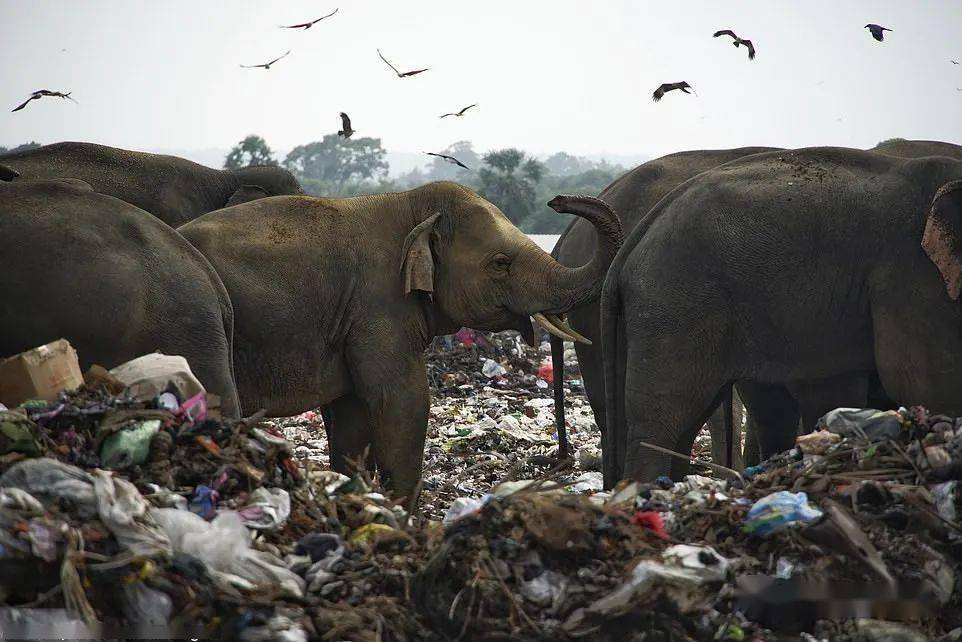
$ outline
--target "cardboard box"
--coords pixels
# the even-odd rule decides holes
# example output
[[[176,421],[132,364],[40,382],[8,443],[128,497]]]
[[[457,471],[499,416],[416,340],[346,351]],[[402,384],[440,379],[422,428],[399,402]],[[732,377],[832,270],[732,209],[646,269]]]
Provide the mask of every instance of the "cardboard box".
[[[55,400],[61,391],[76,389],[83,383],[77,353],[67,340],[60,339],[51,343],[24,352],[0,361],[0,402],[9,407],[14,407],[30,399]]]

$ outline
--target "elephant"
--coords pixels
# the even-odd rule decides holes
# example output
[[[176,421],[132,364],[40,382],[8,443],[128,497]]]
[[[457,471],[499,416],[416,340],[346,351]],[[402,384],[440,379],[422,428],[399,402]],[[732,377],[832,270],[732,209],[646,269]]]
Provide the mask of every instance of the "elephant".
[[[463,326],[492,331],[518,329],[529,344],[534,341],[531,315],[552,332],[564,333],[566,326],[557,316],[598,296],[603,276],[621,241],[621,226],[616,214],[597,198],[560,195],[548,203],[555,211],[573,213],[587,219],[599,230],[595,255],[587,265],[572,270],[559,264],[512,224],[498,208],[469,189],[455,183],[436,182],[405,192],[349,198],[271,197],[209,213],[177,229],[209,259],[224,281],[235,309],[235,362],[239,393],[245,412],[265,408],[270,415],[290,415],[320,406],[335,419],[329,434],[332,466],[343,473],[372,444],[374,462],[382,479],[400,496],[415,498],[420,477],[429,406],[424,350],[436,335],[452,333]]]
[[[842,405],[865,405],[870,377],[876,372],[887,395],[900,404],[922,404],[945,413],[962,412],[962,319],[958,298],[959,275],[962,271],[962,162],[942,155],[911,159],[857,149],[819,147],[752,155],[700,173],[668,194],[637,224],[611,265],[602,293],[601,306],[608,429],[615,459],[626,477],[644,479],[685,472],[683,465],[647,448],[643,442],[674,450],[690,449],[695,433],[732,382],[749,381],[771,386],[799,386],[826,408]]]
[[[6,303],[0,307],[0,357],[15,354],[62,337],[74,346],[84,370],[95,363],[111,368],[152,351],[183,356],[205,389],[220,396],[224,416],[239,417],[239,405],[232,367],[233,310],[225,287],[208,261],[172,228],[129,203],[94,191],[90,185],[76,179],[39,179],[0,183],[0,236],[4,243],[0,288]]]
[[[255,166],[234,170],[216,170],[178,157],[139,152],[81,142],[60,142],[25,151],[0,155],[0,180],[74,178],[88,183],[95,191],[118,198],[149,212],[174,228],[207,212],[266,196],[302,194],[302,189],[292,174],[285,169],[271,166]]]
[[[625,230],[630,231],[659,200],[680,184],[703,171],[748,155],[776,150],[772,147],[743,147],[734,149],[686,151],[672,154],[649,161],[620,176],[600,193],[599,197],[617,212]],[[570,326],[589,339],[593,343],[576,343],[575,348],[586,394],[604,438],[606,426],[604,380],[600,338],[600,311],[597,300],[583,306],[570,310],[567,315]],[[552,254],[561,264],[571,267],[580,266],[591,259],[596,236],[593,226],[580,219],[575,219],[568,226],[557,241]],[[709,424],[711,430],[714,461],[724,461],[727,453],[727,441],[720,411],[713,414]],[[561,339],[552,336],[553,362],[562,363]],[[563,405],[556,402],[556,417],[563,421]],[[562,383],[562,377],[555,377],[556,400],[559,396],[557,389]],[[755,441],[751,435],[746,441],[746,450]],[[606,479],[606,485],[610,487],[617,479]],[[739,466],[740,453],[736,453],[735,466]]]

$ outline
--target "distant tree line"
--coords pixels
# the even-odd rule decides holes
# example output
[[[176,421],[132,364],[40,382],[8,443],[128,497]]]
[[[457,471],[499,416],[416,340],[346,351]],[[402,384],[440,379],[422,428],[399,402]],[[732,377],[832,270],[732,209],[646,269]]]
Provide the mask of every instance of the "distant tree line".
[[[466,170],[434,157],[425,168],[416,168],[396,178],[388,178],[389,167],[380,139],[367,137],[345,139],[330,133],[320,140],[296,146],[280,163],[262,136],[250,135],[232,149],[225,160],[225,168],[233,169],[255,164],[284,166],[296,176],[307,193],[319,196],[352,196],[410,189],[431,181],[451,180],[470,187],[495,204],[522,230],[529,233],[560,233],[571,219],[556,213],[545,205],[554,195],[561,193],[584,193],[595,195],[625,171],[623,166],[594,161],[559,151],[542,162],[515,148],[495,150],[479,156],[470,141],[457,141],[441,152],[455,157],[471,169]]]
[[[12,153],[17,152],[24,151],[37,148],[41,146],[40,143],[33,141],[30,142],[21,144],[11,148],[0,146],[0,154]]]

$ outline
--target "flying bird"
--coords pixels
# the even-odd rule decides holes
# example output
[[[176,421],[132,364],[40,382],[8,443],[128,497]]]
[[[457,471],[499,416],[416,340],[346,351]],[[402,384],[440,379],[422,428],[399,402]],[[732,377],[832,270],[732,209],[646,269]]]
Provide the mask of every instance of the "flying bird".
[[[377,51],[380,58],[396,73],[399,78],[402,78],[419,74],[426,71],[430,69],[430,68],[419,69],[405,72],[401,72],[388,61],[378,49]]]
[[[321,21],[334,15],[338,12],[339,8],[336,8],[333,12],[314,20],[309,22],[286,26],[282,26],[279,28],[294,29],[302,29],[306,30],[310,28],[315,24]]]
[[[59,97],[63,99],[69,99],[76,103],[77,101],[71,97],[71,92],[62,92],[43,89],[32,92],[32,93],[28,99],[10,111],[15,112],[24,109],[31,101],[40,99],[44,97]]]
[[[950,62],[955,65],[959,65],[960,63],[958,61],[950,59]]]
[[[263,68],[266,70],[270,69],[271,65],[288,56],[291,52],[289,50],[284,54],[266,63],[254,65],[240,65],[240,67],[245,68]]]
[[[473,104],[463,108],[457,112],[443,114],[438,118],[444,118],[450,116],[454,116],[459,117],[463,116],[466,111],[472,108],[477,106],[477,104]]]
[[[870,23],[864,26],[869,29],[873,38],[878,41],[883,41],[884,37],[883,31],[892,31],[891,29],[883,27],[877,24]]]
[[[340,116],[342,123],[342,129],[338,131],[338,135],[343,137],[346,139],[351,137],[355,132],[352,128],[350,119],[348,115],[344,112],[340,112]]]
[[[716,31],[712,36],[716,38],[723,35],[730,35],[733,39],[733,43],[736,48],[744,44],[748,50],[748,56],[751,61],[755,58],[755,49],[751,41],[746,39],[743,39],[736,35],[731,29]]]
[[[672,83],[665,83],[659,86],[654,92],[652,97],[655,102],[659,102],[667,92],[674,90],[680,90],[685,94],[692,93],[687,90],[693,89],[685,80],[680,82]]]
[[[425,152],[428,155],[434,156],[440,158],[446,162],[453,164],[465,169],[469,170],[471,169],[455,158],[451,156],[437,153]]]

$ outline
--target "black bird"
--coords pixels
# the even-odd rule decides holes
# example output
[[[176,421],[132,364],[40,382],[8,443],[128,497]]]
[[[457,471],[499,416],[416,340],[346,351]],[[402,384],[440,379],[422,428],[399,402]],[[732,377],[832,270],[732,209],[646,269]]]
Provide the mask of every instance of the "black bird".
[[[245,68],[263,68],[266,70],[270,69],[271,65],[284,58],[290,54],[290,49],[286,53],[274,59],[269,62],[263,64],[251,65],[240,65],[240,67]]]
[[[466,111],[472,108],[477,106],[477,104],[473,104],[463,108],[457,112],[443,114],[438,118],[442,118],[450,116],[454,116],[459,117],[463,116]]]
[[[419,74],[426,71],[430,69],[430,68],[419,69],[405,72],[401,72],[388,61],[378,49],[377,51],[380,58],[396,73],[399,78],[402,78]]]
[[[33,100],[38,100],[44,97],[59,97],[63,99],[69,99],[76,103],[76,101],[71,96],[71,92],[62,92],[43,89],[33,92],[28,99],[10,111],[15,112],[23,109]]]
[[[892,31],[892,30],[881,26],[877,24],[870,23],[864,26],[869,29],[873,38],[878,41],[883,41],[884,37],[883,31]]]
[[[470,169],[460,161],[453,157],[448,155],[442,154],[437,153],[425,152],[427,155],[431,155],[440,158],[446,162],[453,164],[465,169]]]
[[[959,65],[960,63],[958,61],[954,60],[950,60],[951,63],[955,65]]]
[[[665,94],[666,93],[673,90],[680,90],[685,94],[692,93],[687,90],[693,89],[685,80],[680,82],[672,83],[665,83],[659,86],[654,92],[652,97],[655,102],[660,101]]]
[[[309,29],[315,24],[321,21],[334,15],[338,12],[339,8],[336,8],[333,12],[314,20],[309,22],[286,26],[281,26],[280,28],[292,29],[296,29],[301,28],[305,30]]]
[[[352,128],[350,119],[348,115],[344,112],[340,112],[340,116],[342,123],[342,129],[338,131],[338,135],[343,137],[346,139],[351,137],[355,132]]]
[[[751,41],[746,39],[743,39],[736,35],[731,29],[716,31],[712,36],[716,38],[723,35],[730,35],[733,39],[733,43],[736,48],[744,44],[748,50],[748,56],[751,61],[755,58],[755,50]]]

